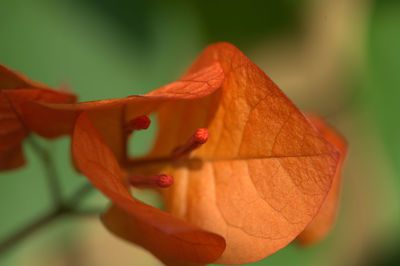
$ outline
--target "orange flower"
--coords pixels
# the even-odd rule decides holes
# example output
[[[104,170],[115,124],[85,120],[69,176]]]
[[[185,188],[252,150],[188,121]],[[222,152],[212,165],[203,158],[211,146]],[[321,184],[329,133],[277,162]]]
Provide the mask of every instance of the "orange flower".
[[[59,103],[70,103],[76,101],[76,96],[68,93],[56,91],[42,84],[30,80],[22,74],[15,72],[0,64],[0,122],[1,126],[0,133],[0,171],[13,169],[22,166],[25,162],[22,150],[22,142],[29,133],[29,128],[24,122],[21,116],[21,112],[20,107],[22,103],[28,101]]]
[[[153,253],[161,260],[168,265],[188,265],[194,263],[206,264],[214,261],[221,255],[225,247],[225,242],[223,238],[215,234],[203,230],[191,224],[136,200],[132,197],[126,185],[125,177],[115,157],[92,122],[87,114],[83,112],[78,117],[74,129],[72,143],[72,149],[73,155],[81,172],[88,177],[93,184],[115,203],[103,218],[105,224],[115,233],[125,239],[141,245]]]
[[[335,130],[323,121],[323,119],[316,115],[307,116],[313,124],[327,140],[335,146],[341,153],[341,155],[331,187],[327,196],[319,212],[313,220],[297,238],[297,242],[304,245],[313,244],[323,239],[330,231],[334,225],[338,210],[341,187],[341,177],[343,164],[347,153],[347,144],[343,137],[338,134]]]
[[[186,75],[179,80],[158,89],[144,96],[132,96],[124,98],[87,102],[72,104],[50,104],[29,102],[23,105],[23,117],[30,128],[40,135],[47,138],[54,138],[62,135],[71,134],[77,117],[82,111],[86,111],[89,116],[100,131],[105,140],[120,163],[126,163],[126,141],[129,136],[126,131],[126,128],[132,120],[142,115],[148,114],[155,111],[162,106],[171,102],[177,102],[181,101],[192,102],[197,99],[205,97],[213,92],[221,86],[224,78],[223,70],[218,62],[214,62],[203,69],[195,73]]]
[[[318,213],[331,188],[342,154],[325,134],[318,131],[311,123],[265,74],[235,47],[225,42],[209,46],[199,57],[181,80],[143,96],[136,96],[120,99],[70,105],[27,103],[23,105],[24,117],[30,127],[43,136],[52,137],[73,132],[72,150],[79,169],[102,191],[114,202],[114,206],[104,215],[103,221],[111,231],[125,239],[140,244],[152,252],[167,264],[207,263],[238,264],[257,261],[284,247],[299,235]],[[159,127],[158,136],[152,152],[144,158],[133,160],[126,158],[126,135],[140,124],[136,119],[155,111],[158,115]],[[162,183],[171,185],[170,176],[174,177],[174,184],[163,192],[169,215],[142,204],[133,199],[125,187],[126,183],[154,185],[163,178]],[[125,168],[127,175],[123,173],[117,161]]]
[[[225,248],[225,240],[219,236],[138,201],[133,198],[126,187],[128,182],[118,163],[126,165],[126,139],[133,130],[144,129],[149,125],[143,115],[150,113],[169,103],[176,103],[182,101],[191,102],[211,94],[221,86],[224,78],[224,73],[219,63],[215,62],[195,73],[186,75],[181,79],[152,92],[146,96],[134,96],[118,99],[72,104],[53,104],[25,103],[23,107],[23,116],[28,125],[41,135],[45,137],[56,137],[63,134],[72,134],[72,150],[76,164],[81,172],[87,176],[92,183],[116,204],[104,217],[105,223],[117,234],[124,232],[122,237],[143,246],[153,253],[166,264],[175,265],[189,265],[193,263],[207,264],[213,262],[221,255]],[[163,177],[154,172],[156,177]],[[129,222],[129,229],[124,225]],[[155,184],[161,187],[160,182]]]

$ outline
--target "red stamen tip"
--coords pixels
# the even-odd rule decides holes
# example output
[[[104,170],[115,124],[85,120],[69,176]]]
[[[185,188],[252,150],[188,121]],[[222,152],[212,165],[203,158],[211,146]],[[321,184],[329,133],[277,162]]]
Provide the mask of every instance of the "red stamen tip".
[[[136,187],[152,187],[167,188],[173,185],[174,181],[174,179],[172,176],[164,174],[156,175],[151,175],[149,176],[133,174],[129,176],[129,184]]]
[[[133,130],[142,130],[147,129],[150,125],[151,121],[148,116],[144,115],[140,116],[139,116],[132,120],[131,123]]]
[[[126,133],[130,134],[135,130],[143,130],[147,129],[150,125],[151,121],[148,116],[144,115],[140,116],[139,116],[131,120],[125,125],[125,129]]]
[[[162,174],[157,176],[156,181],[157,186],[161,188],[165,188],[169,187],[173,185],[174,181],[173,177],[169,175]]]
[[[193,140],[195,143],[202,144],[206,143],[207,139],[208,141],[209,134],[208,130],[204,128],[201,128],[196,130],[193,136]]]
[[[208,130],[204,128],[200,128],[195,131],[195,132],[184,145],[178,147],[174,150],[173,151],[171,157],[177,160],[187,159],[191,152],[207,142],[209,135],[209,134]]]

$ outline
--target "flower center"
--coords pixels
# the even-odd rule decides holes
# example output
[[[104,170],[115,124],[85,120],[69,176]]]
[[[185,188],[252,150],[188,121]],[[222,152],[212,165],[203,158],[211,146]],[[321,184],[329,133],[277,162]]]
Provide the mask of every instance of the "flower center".
[[[127,162],[127,166],[142,165],[152,163],[162,162],[181,161],[189,158],[191,152],[206,143],[209,137],[209,133],[207,129],[203,128],[199,128],[194,133],[184,144],[175,148],[169,157],[145,159],[141,159],[131,160]],[[173,176],[165,174],[149,175],[143,175],[131,173],[127,180],[130,185],[137,187],[151,187],[166,188],[172,186],[174,182]],[[124,127],[126,134],[131,134],[135,131],[149,128],[151,122],[148,116],[144,115],[143,116],[139,116],[129,121]]]
[[[187,159],[192,151],[198,148],[202,145],[207,142],[209,135],[208,130],[204,128],[201,128],[196,130],[194,134],[190,137],[184,145],[178,147],[172,152],[171,157],[176,160],[180,160]]]
[[[173,177],[169,175],[164,174],[147,176],[143,175],[142,175],[133,174],[128,177],[128,181],[130,185],[137,187],[151,187],[166,188],[172,186],[174,181]]]
[[[151,121],[148,116],[144,115],[140,116],[139,116],[129,121],[129,122],[125,124],[124,129],[124,130],[127,135],[131,134],[136,130],[143,130],[147,129],[150,125]]]

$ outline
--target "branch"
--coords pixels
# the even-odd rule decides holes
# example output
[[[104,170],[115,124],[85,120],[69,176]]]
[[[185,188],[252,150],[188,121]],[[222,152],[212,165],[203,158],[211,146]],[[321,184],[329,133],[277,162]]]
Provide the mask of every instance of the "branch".
[[[67,206],[71,206],[73,208],[80,203],[85,196],[92,191],[93,191],[93,185],[89,182],[88,182],[78,189],[67,202],[66,204]]]
[[[45,175],[54,206],[54,210],[48,214],[38,219],[0,242],[0,255],[4,253],[4,252],[29,236],[55,220],[60,217],[67,214],[71,215],[88,216],[98,215],[101,211],[93,209],[94,210],[79,210],[78,206],[81,201],[93,188],[93,187],[89,182],[77,190],[70,199],[64,202],[62,198],[60,184],[59,184],[57,172],[53,161],[47,149],[43,148],[32,136],[28,138],[28,142],[39,157],[40,157],[45,170]]]
[[[56,210],[32,223],[16,233],[10,236],[0,243],[0,254],[3,254],[6,250],[10,248],[33,233],[51,222],[61,215],[67,212],[67,209],[60,208]]]
[[[60,217],[64,215],[73,215],[85,217],[89,217],[98,216],[101,211],[96,209],[80,210],[68,207],[60,206],[60,207],[30,224],[25,227],[7,238],[0,243],[0,255],[4,254],[4,252],[11,248],[34,233],[52,222]]]
[[[35,139],[32,136],[28,138],[28,142],[40,158],[43,165],[45,171],[45,175],[55,208],[59,207],[62,201],[60,184],[59,184],[57,171],[56,171],[53,160],[48,152],[48,150],[39,145]]]

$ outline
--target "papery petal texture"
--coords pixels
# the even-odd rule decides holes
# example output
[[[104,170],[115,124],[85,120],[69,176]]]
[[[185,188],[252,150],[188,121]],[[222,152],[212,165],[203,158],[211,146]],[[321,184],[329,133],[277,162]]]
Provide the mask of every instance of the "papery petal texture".
[[[76,101],[76,96],[69,93],[53,90],[48,87],[37,82],[32,81],[23,75],[0,64],[0,171],[13,169],[22,166],[25,162],[22,149],[21,144],[24,139],[28,134],[30,130],[23,119],[21,112],[21,104],[28,101],[52,103],[70,103]]]
[[[47,86],[38,82],[30,80],[29,78],[24,75],[13,70],[4,65],[0,65],[0,91],[4,90],[23,89],[49,89],[51,88]]]
[[[306,117],[263,72],[234,46],[227,43],[219,43],[210,46],[202,53],[189,70],[181,79],[143,96],[133,96],[125,98],[74,104],[50,104],[26,102],[22,105],[22,117],[28,126],[43,137],[54,137],[65,134],[73,134],[73,154],[80,170],[90,181],[113,201],[114,205],[103,217],[106,226],[113,232],[127,240],[144,246],[166,263],[172,265],[185,265],[190,262],[203,263],[214,261],[221,264],[241,264],[257,261],[281,249],[297,237],[315,218],[332,190],[338,167],[343,157],[340,147]],[[166,174],[174,177],[174,186],[163,190],[167,209],[171,216],[141,203],[132,198],[124,185],[124,176],[118,163],[128,172],[139,174]],[[139,160],[129,160],[126,155],[126,136],[123,126],[131,119],[154,112],[158,115],[159,131],[154,147],[149,155]],[[208,141],[183,160],[174,160],[171,156],[175,149],[183,145],[198,128],[206,128],[209,133]],[[221,244],[224,238],[227,246]]]
[[[125,185],[124,175],[113,153],[109,148],[87,114],[83,112],[78,117],[75,124],[72,139],[72,153],[79,169],[92,183],[96,187],[112,200],[114,204],[103,217],[103,222],[113,233],[127,240],[145,247],[161,260],[169,265],[188,265],[192,263],[206,264],[214,261],[220,256],[225,247],[225,240],[216,234],[205,231],[191,224],[162,211],[134,199]]]
[[[189,101],[193,101],[211,94],[220,87],[224,79],[224,74],[220,64],[214,61],[195,72],[186,75],[177,81],[162,87],[144,96],[132,96],[124,98],[62,105],[31,103],[26,103],[23,107],[23,113],[24,119],[27,123],[35,132],[44,137],[50,138],[67,134],[71,134],[75,120],[81,111],[86,111],[119,161],[122,162],[126,160],[126,135],[123,130],[124,126],[128,121],[141,115],[145,115],[155,111],[163,105],[169,102]]]
[[[301,234],[296,238],[297,242],[304,245],[313,244],[323,239],[332,229],[336,220],[340,201],[340,196],[342,180],[342,170],[347,153],[347,143],[341,135],[329,125],[320,117],[316,115],[309,115],[308,118],[327,140],[335,146],[340,152],[340,158],[332,184],[331,188],[320,210],[317,215]]]
[[[193,73],[215,61],[220,62],[225,75],[225,79],[221,89],[209,96],[192,102],[185,102],[163,105],[158,111],[159,130],[158,137],[150,157],[164,157],[169,155],[175,147],[182,145],[197,128],[207,128],[210,134],[208,142],[192,154],[190,161],[174,164],[160,165],[160,172],[174,176],[175,184],[164,193],[168,210],[174,215],[182,218],[207,230],[218,233],[225,238],[227,245],[225,252],[216,263],[227,264],[239,264],[257,261],[275,252],[288,244],[300,234],[316,215],[330,189],[339,159],[340,152],[321,135],[302,113],[263,72],[234,46],[225,42],[209,46],[198,58],[188,72]],[[133,171],[138,171],[144,166],[139,166]]]

